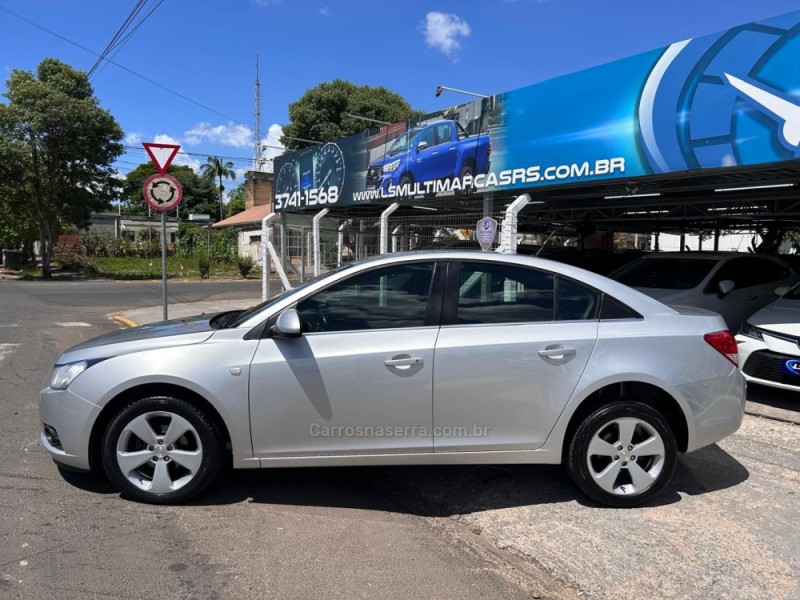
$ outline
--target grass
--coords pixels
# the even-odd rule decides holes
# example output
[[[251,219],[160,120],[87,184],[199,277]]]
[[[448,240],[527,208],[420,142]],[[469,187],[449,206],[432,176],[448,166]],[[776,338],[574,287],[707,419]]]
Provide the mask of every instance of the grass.
[[[88,260],[97,272],[86,274],[98,277],[117,279],[160,279],[162,275],[161,257],[149,258],[118,257],[93,257]],[[168,278],[190,278],[199,279],[198,258],[185,258],[173,256],[167,258],[167,268]],[[218,263],[211,261],[210,278],[236,278],[240,277],[236,263]]]

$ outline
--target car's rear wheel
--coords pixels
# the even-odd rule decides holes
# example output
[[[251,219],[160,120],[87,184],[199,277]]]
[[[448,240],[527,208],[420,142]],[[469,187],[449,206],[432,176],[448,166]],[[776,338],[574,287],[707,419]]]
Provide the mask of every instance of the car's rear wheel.
[[[637,401],[621,400],[597,409],[580,423],[569,443],[567,459],[567,468],[573,480],[589,497],[603,504],[616,507],[633,507],[645,504],[661,492],[671,479],[677,462],[677,446],[672,428],[664,417],[652,407]]]
[[[214,480],[222,465],[222,446],[218,429],[204,410],[182,399],[165,396],[158,396],[136,400],[124,407],[109,423],[102,441],[102,460],[105,471],[121,494],[137,501],[156,504],[174,504],[187,501],[201,492]]]

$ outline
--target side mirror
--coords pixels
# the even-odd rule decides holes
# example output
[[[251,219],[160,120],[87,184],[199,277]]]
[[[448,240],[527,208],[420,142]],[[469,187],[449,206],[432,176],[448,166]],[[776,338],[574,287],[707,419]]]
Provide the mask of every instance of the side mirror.
[[[792,289],[791,286],[780,286],[774,290],[775,295],[780,297],[784,295]]]
[[[417,149],[418,152],[427,148],[428,147],[428,143],[426,141],[422,141],[418,144]]]
[[[733,280],[721,280],[718,285],[719,293],[723,296],[727,295],[735,289],[736,285]]]
[[[275,337],[282,338],[295,338],[301,336],[301,323],[299,314],[296,309],[290,308],[281,313],[272,328],[272,332]]]

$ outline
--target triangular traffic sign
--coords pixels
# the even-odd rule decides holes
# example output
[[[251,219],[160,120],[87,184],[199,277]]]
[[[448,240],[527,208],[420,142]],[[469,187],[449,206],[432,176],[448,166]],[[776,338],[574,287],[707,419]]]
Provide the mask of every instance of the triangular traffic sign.
[[[143,142],[142,144],[160,173],[165,173],[165,172],[180,149],[180,145],[152,143]]]

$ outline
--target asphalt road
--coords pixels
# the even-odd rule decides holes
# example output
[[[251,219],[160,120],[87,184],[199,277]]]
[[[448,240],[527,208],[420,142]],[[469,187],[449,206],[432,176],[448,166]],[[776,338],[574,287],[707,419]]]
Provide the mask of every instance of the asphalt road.
[[[4,282],[0,282],[0,585],[0,598],[315,598],[528,598],[545,593],[538,587],[549,579],[534,577],[527,563],[507,560],[493,545],[461,539],[461,532],[410,513],[372,482],[368,470],[299,470],[225,475],[213,493],[203,496],[198,504],[181,507],[146,506],[122,500],[102,478],[61,474],[40,447],[37,392],[52,363],[67,346],[118,327],[107,315],[128,306],[143,306],[160,301],[160,286],[152,283],[76,282]],[[248,298],[257,295],[251,283],[175,283],[170,286],[177,302]],[[574,597],[565,586],[553,584],[552,597]]]
[[[306,598],[310,597],[479,598],[800,598],[800,533],[796,518],[800,493],[800,426],[748,415],[740,432],[718,444],[681,458],[674,482],[655,505],[633,510],[610,510],[587,502],[558,466],[298,469],[226,473],[213,490],[188,507],[154,507],[122,501],[102,478],[63,476],[38,446],[37,388],[55,358],[65,347],[118,326],[107,316],[123,309],[157,304],[161,300],[159,283],[69,282],[0,282],[0,540],[0,598],[143,598]],[[171,282],[177,301],[207,302],[258,297],[258,282]],[[749,398],[792,409],[793,396],[759,388]]]

